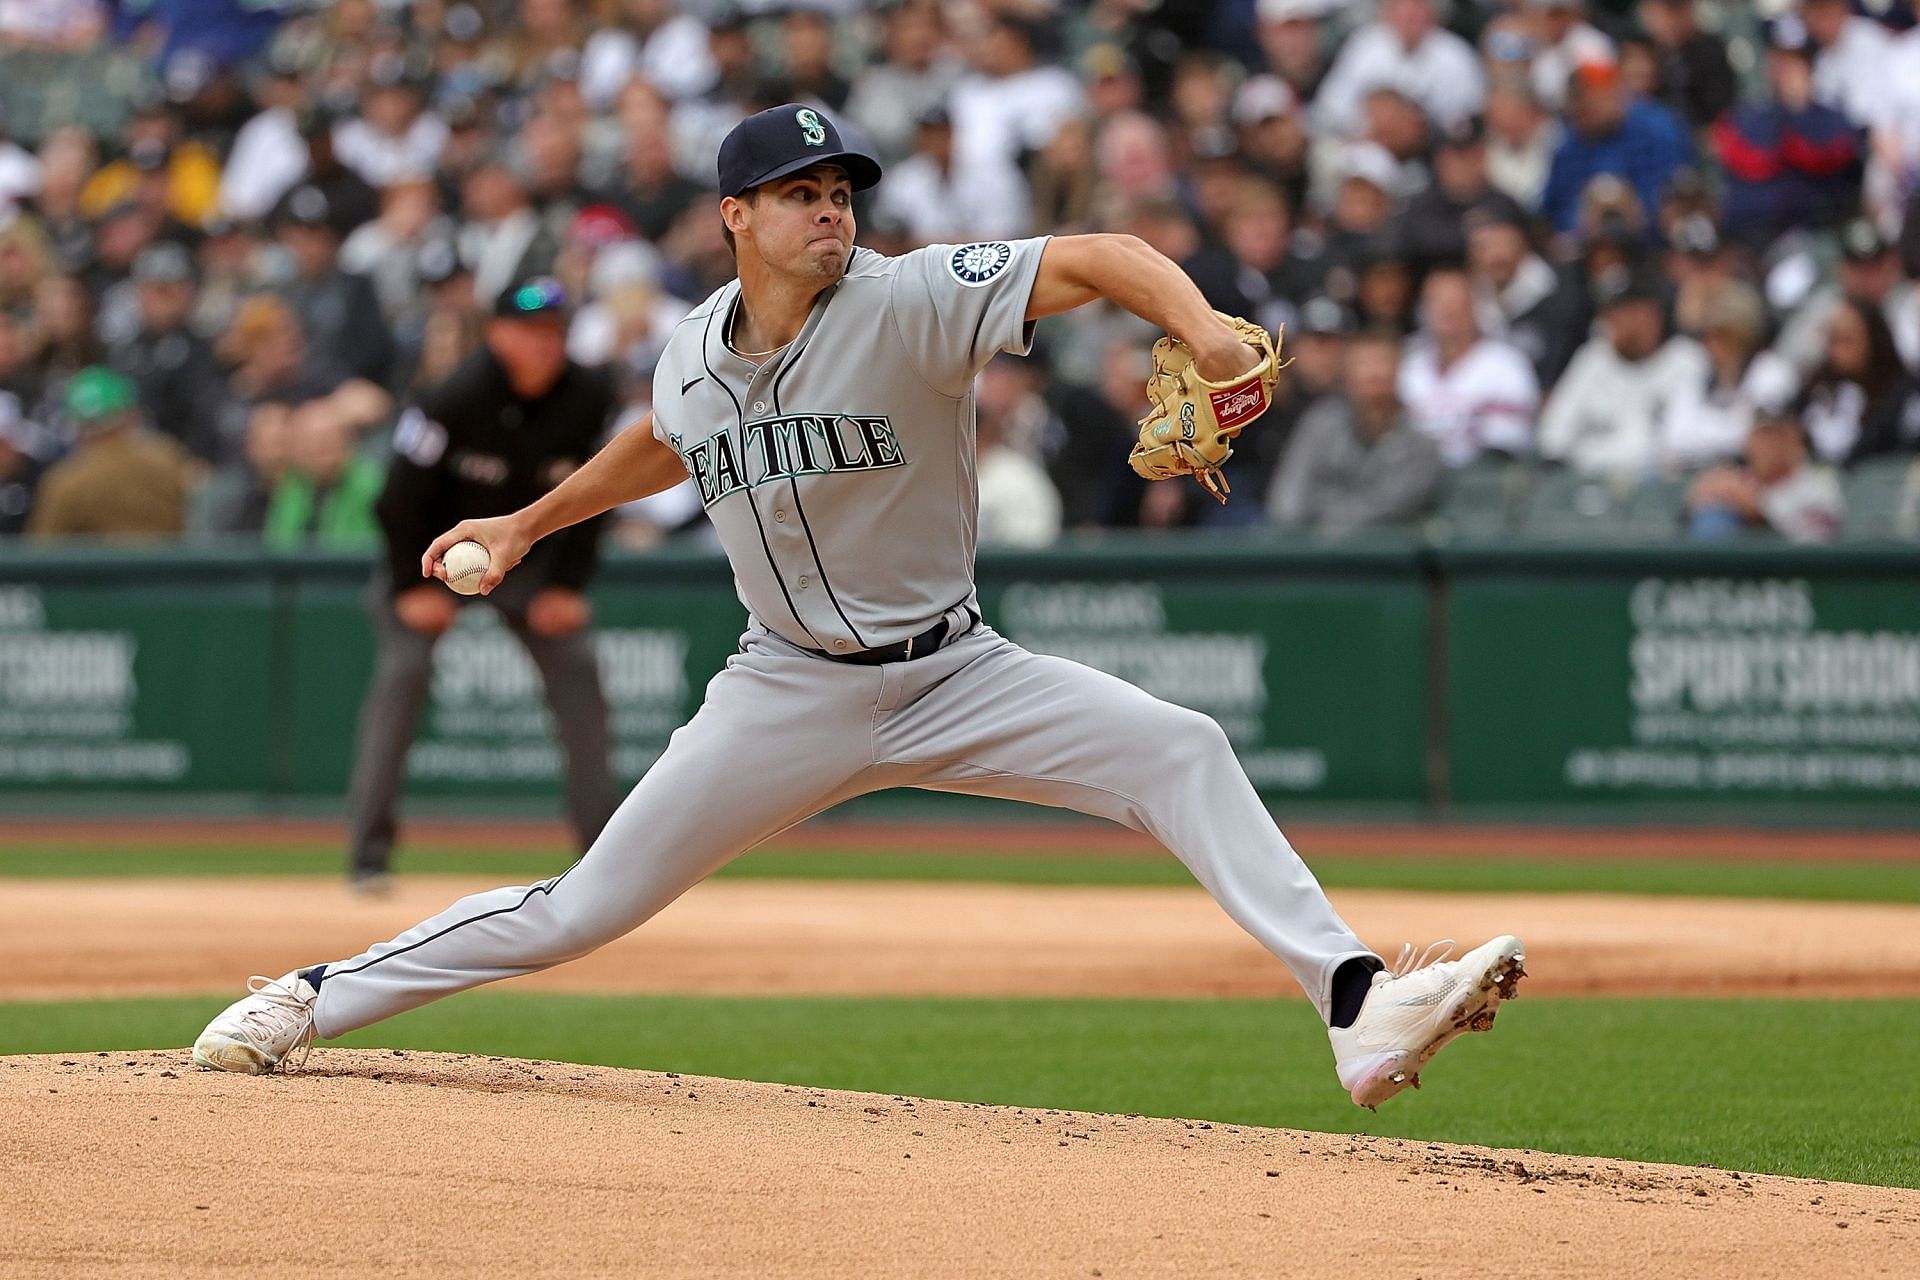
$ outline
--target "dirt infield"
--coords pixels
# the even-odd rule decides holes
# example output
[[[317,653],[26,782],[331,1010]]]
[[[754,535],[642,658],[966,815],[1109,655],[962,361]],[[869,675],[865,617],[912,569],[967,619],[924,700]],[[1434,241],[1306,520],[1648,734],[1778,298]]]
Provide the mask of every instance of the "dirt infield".
[[[9,1207],[0,1270],[9,1277],[303,1275],[530,1276],[1120,1276],[1673,1277],[1708,1280],[1906,1276],[1920,1246],[1920,1192],[1616,1161],[1163,1120],[1014,1109],[505,1059],[335,1050],[314,1074],[261,1079],[194,1072],[178,1051],[0,1059],[0,1201]]]
[[[593,992],[1209,997],[1295,994],[1285,971],[1196,888],[722,880],[700,885],[645,927],[584,959],[517,982],[546,989]],[[1391,958],[1402,941],[1451,936],[1468,943],[1510,930],[1529,943],[1530,994],[1758,994],[1819,997],[1920,994],[1920,906],[1582,895],[1483,895],[1346,890],[1332,896],[1359,933]],[[245,977],[352,955],[491,883],[464,877],[407,877],[389,900],[353,899],[333,879],[272,879],[10,880],[0,890],[10,924],[0,935],[0,1000],[231,993]]]

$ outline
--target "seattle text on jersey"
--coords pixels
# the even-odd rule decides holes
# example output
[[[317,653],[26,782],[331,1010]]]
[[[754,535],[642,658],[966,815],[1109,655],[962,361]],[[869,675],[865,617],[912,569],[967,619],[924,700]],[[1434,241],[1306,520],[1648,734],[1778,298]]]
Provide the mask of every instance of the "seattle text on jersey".
[[[737,491],[803,475],[880,470],[904,465],[906,461],[890,420],[886,416],[797,414],[757,419],[743,423],[736,434],[725,430],[685,449],[683,455],[707,507]]]

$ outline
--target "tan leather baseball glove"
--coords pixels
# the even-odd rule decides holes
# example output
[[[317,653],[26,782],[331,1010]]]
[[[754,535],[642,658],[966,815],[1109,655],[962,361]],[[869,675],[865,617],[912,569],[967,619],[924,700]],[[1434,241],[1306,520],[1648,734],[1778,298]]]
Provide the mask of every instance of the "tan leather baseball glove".
[[[1153,370],[1145,387],[1152,409],[1140,421],[1138,438],[1128,461],[1142,477],[1155,480],[1191,475],[1223,505],[1230,490],[1219,468],[1232,456],[1232,439],[1270,407],[1282,363],[1279,356],[1280,339],[1248,320],[1216,312],[1221,320],[1234,329],[1244,343],[1265,357],[1249,372],[1227,383],[1212,383],[1200,376],[1187,345],[1171,337],[1162,337],[1153,348]]]

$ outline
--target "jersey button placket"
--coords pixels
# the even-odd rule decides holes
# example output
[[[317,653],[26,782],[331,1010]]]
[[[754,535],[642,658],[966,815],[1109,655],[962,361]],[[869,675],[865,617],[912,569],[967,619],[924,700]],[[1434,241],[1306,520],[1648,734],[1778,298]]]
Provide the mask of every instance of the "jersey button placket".
[[[766,413],[768,403],[765,392],[768,381],[774,374],[771,368],[766,368],[750,382],[748,394],[760,397],[750,401],[752,411],[755,415]],[[813,584],[813,576],[806,573],[799,573],[792,580],[797,591],[807,591]],[[772,512],[772,520],[777,525],[784,526],[789,523],[789,510],[782,506],[775,506]],[[844,652],[853,647],[845,639],[837,639],[830,642],[830,649],[835,652]],[[806,548],[798,548],[798,553],[804,555]]]

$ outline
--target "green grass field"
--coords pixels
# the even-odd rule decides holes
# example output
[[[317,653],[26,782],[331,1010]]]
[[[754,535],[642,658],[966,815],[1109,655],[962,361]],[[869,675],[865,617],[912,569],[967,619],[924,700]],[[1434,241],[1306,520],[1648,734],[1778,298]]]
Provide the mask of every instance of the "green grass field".
[[[1477,892],[1594,892],[1920,903],[1920,863],[1679,860],[1576,860],[1335,855],[1309,859],[1322,883],[1330,887]],[[1159,885],[1192,884],[1190,875],[1172,856],[1073,854],[1005,848],[979,853],[896,849],[840,853],[785,850],[774,845],[723,868],[721,875],[738,877],[1064,884]],[[314,844],[279,849],[156,845],[130,849],[119,847],[18,845],[0,849],[0,876],[338,875],[343,863],[337,846]],[[492,852],[416,846],[402,851],[396,863],[403,874],[471,874],[497,877],[501,883],[524,883],[562,871],[572,858],[562,851]]]
[[[1376,1116],[1355,1110],[1334,1082],[1323,1033],[1304,1002],[611,997],[481,991],[428,1007],[348,1038],[344,1043],[533,1057],[1020,1105],[1148,1114],[1614,1156],[1920,1187],[1920,1106],[1896,1066],[1920,1054],[1920,1001],[1525,1000],[1503,1012],[1495,1035],[1471,1037],[1447,1052],[1420,1093],[1407,1093]],[[1613,892],[1920,903],[1920,865],[1858,862],[1584,860],[1351,856],[1312,859],[1326,885],[1455,891]],[[1171,857],[1073,855],[994,845],[986,829],[980,853],[891,849],[840,853],[775,848],[746,857],[722,874],[751,877],[1138,885],[1191,883]],[[0,1054],[182,1046],[225,1000],[212,999],[0,1004]],[[336,875],[338,849],[312,842],[287,848],[14,846],[0,850],[0,901],[7,877],[169,875]],[[402,872],[483,875],[511,884],[555,873],[570,860],[562,851],[482,852],[426,847],[403,853]]]
[[[1405,1093],[1374,1116],[1353,1108],[1333,1079],[1325,1036],[1305,1003],[1256,1001],[797,999],[580,996],[502,992],[471,992],[348,1037],[340,1043],[522,1056],[1016,1105],[1205,1118],[1214,1121],[1521,1147],[1920,1187],[1920,1101],[1893,1065],[1920,1055],[1920,1002],[1523,1000],[1504,1010],[1492,1035],[1466,1037],[1433,1066],[1422,1091]],[[185,1044],[224,1001],[199,999],[0,1005],[0,1053],[73,1052]]]

